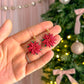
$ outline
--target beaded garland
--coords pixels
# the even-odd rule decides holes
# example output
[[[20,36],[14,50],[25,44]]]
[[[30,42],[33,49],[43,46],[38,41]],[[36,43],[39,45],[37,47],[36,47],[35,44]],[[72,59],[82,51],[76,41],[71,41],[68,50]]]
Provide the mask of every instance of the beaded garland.
[[[0,10],[5,10],[3,11],[12,10],[24,8],[28,8],[30,6],[34,6],[38,3],[40,3],[44,0],[39,0],[37,1],[32,1],[31,4],[27,4],[15,6],[7,7],[9,6],[4,6],[0,7]]]

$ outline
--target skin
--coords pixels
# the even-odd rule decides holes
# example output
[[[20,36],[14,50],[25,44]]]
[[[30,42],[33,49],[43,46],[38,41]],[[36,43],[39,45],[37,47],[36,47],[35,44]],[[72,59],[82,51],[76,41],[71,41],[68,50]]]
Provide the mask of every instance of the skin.
[[[37,70],[41,68],[51,60],[54,55],[54,51],[53,53],[52,49],[57,46],[56,45],[60,43],[61,38],[58,34],[62,31],[61,30],[60,26],[56,25],[57,26],[53,26],[53,23],[49,21],[43,22],[39,24],[26,29],[20,32],[16,33],[16,34],[9,37],[7,36],[11,33],[12,27],[12,22],[10,20],[6,20],[6,22],[1,26],[0,31],[0,84],[11,84],[16,82],[20,80],[26,76]],[[41,41],[45,33],[49,33],[45,30],[48,29],[49,29],[49,32],[53,34],[53,35],[56,36],[56,40],[57,38],[56,44],[52,47],[51,48],[43,46]],[[41,44],[42,48],[41,52],[37,55],[33,55],[29,53],[26,55],[26,54],[28,50],[27,51],[27,46],[30,41],[35,41],[35,40]],[[31,62],[32,63],[28,63],[26,56],[29,56],[28,57]],[[31,37],[36,36],[36,39],[35,39]]]

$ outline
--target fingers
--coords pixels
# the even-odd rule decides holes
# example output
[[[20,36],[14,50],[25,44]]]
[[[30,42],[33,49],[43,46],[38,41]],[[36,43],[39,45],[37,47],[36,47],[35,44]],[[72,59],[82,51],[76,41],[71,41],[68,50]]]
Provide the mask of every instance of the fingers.
[[[12,22],[10,20],[6,20],[4,24],[1,26],[0,31],[0,43],[7,38],[10,33],[11,33],[12,27]]]
[[[26,69],[26,75],[27,75],[39,69],[45,65],[45,64],[49,62],[54,55],[54,52],[52,51],[48,51],[46,54],[39,59],[38,59],[35,61],[29,64],[27,64]]]
[[[37,55],[33,55],[30,53],[27,54],[28,57],[30,61],[33,61],[37,59],[47,52],[55,47],[56,47],[56,45],[60,42],[61,38],[59,35],[56,34],[60,33],[61,29],[60,26],[57,25],[49,30],[51,34],[52,33],[55,37],[56,35],[56,43],[53,47],[49,48],[50,47],[44,47],[46,46],[42,45],[42,41],[40,40],[42,40],[45,33],[49,33],[47,32],[45,32],[41,34],[36,37],[36,41],[39,42],[42,48],[41,52]],[[24,45],[23,46],[25,47],[23,47],[26,53],[27,52],[28,52],[27,46],[29,42],[30,44],[30,41],[34,41],[33,40],[32,38],[31,40]]]
[[[41,50],[42,49],[40,53],[38,55],[34,54],[36,55],[32,55],[31,53],[27,53],[29,54],[27,55],[30,61],[33,61],[37,59],[43,55],[50,50],[51,50],[58,45],[61,39],[62,38],[58,35],[56,35],[56,40],[57,38],[56,44],[52,47],[49,48],[49,47],[42,46]]]
[[[0,72],[2,68],[2,65],[3,53],[2,47],[0,45]]]
[[[49,21],[45,21],[47,22],[43,22],[39,24],[26,29],[14,35],[13,34],[13,38],[21,44],[21,43],[25,43],[27,41],[32,37],[35,35],[35,36],[41,33],[47,29],[51,28],[52,26],[53,28],[53,23]]]
[[[22,53],[17,56],[13,58],[12,63],[13,69],[15,76],[16,80],[19,80],[23,78],[24,76],[25,78],[25,68],[27,63],[24,52],[22,55]]]

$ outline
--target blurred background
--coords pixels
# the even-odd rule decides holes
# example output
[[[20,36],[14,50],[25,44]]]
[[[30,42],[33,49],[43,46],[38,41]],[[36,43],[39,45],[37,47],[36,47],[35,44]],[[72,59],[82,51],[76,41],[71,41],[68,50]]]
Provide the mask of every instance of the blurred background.
[[[41,69],[29,75],[22,80],[15,84],[57,84],[56,81],[56,79],[58,75],[53,75],[53,70],[57,70],[58,69],[62,71],[64,70],[68,70],[74,68],[76,72],[77,73],[70,75],[80,84],[84,84],[84,0],[0,0],[0,26],[7,20],[5,19],[9,19],[12,21],[13,25],[13,29],[11,34],[9,35],[12,35],[16,33],[33,25],[35,25],[43,21],[49,20],[53,22],[55,26],[56,24],[59,25],[62,27],[62,31],[60,34],[62,38],[60,44],[53,49],[54,53],[54,56],[52,60],[46,65]],[[65,75],[64,74],[62,81],[61,79],[61,84],[71,84],[67,76]],[[76,22],[79,22],[81,25],[76,24]],[[77,10],[77,14],[73,11],[76,10]],[[72,83],[75,84],[77,83]]]
[[[60,74],[55,75],[53,75],[53,70],[57,70],[58,69],[62,71],[64,70],[68,70],[74,68],[76,72],[77,73],[70,75],[77,81],[78,81],[79,84],[84,84],[84,0],[55,0],[55,2],[51,5],[50,5],[49,9],[46,13],[42,15],[43,20],[49,20],[53,22],[53,23],[61,26],[62,28],[62,32],[60,34],[62,38],[61,37],[61,41],[60,44],[53,49],[55,55],[54,56],[52,60],[46,65],[45,66],[43,69],[44,75],[42,76],[42,80],[44,80],[45,84],[57,84],[59,83],[56,83],[56,82],[57,75],[58,75]],[[60,84],[78,84],[76,83],[71,83],[67,76],[65,74],[62,79]]]

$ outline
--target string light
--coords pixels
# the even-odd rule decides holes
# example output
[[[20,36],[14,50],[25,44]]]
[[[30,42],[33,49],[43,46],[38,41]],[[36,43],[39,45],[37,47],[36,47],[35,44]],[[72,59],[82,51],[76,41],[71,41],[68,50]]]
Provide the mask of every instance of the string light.
[[[61,40],[61,43],[65,42],[63,41],[65,40]]]
[[[59,58],[58,61],[61,61]]]
[[[61,43],[65,42],[64,41],[62,37],[61,39]]]
[[[65,55],[69,56],[68,55],[70,54],[66,52]]]
[[[69,46],[65,44],[64,47],[67,48]]]
[[[63,40],[63,38],[60,39]]]
[[[55,80],[54,84],[57,84]]]
[[[48,82],[47,84],[49,84]]]
[[[60,68],[60,70],[63,70],[63,68]]]
[[[50,84],[53,84],[53,81],[50,81]]]
[[[84,65],[84,62],[81,63]]]
[[[58,53],[60,50],[61,49],[57,49]]]
[[[69,35],[68,34],[67,39],[71,39],[71,35]]]
[[[59,58],[59,55],[56,55],[56,58]]]

